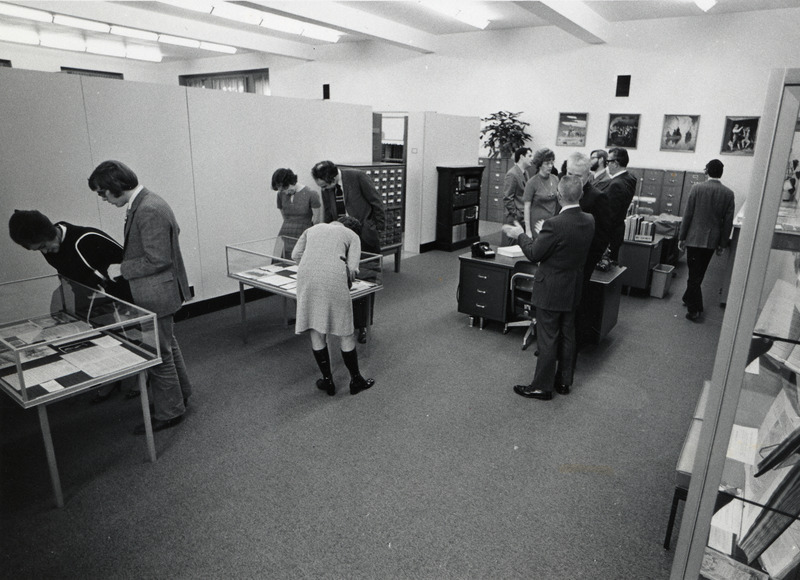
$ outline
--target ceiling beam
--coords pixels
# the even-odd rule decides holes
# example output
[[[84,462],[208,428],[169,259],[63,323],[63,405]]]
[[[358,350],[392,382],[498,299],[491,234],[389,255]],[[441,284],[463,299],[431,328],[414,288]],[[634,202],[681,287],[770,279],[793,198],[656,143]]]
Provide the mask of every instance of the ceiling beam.
[[[519,1],[515,4],[541,18],[571,35],[589,44],[604,44],[608,26],[607,22],[582,1],[544,0],[540,1]]]
[[[69,1],[30,1],[14,3],[36,9],[123,26],[216,43],[229,45],[251,51],[273,54],[310,61],[316,59],[313,45],[272,37],[266,29],[262,33],[241,29],[237,27],[212,24],[191,19],[191,12],[187,12],[187,18],[152,11],[145,8],[139,8],[128,3],[92,1],[87,2]],[[143,7],[151,3],[143,1]]]
[[[270,12],[299,19],[310,23],[337,29],[344,32],[352,32],[408,49],[425,54],[436,52],[437,40],[435,36],[421,30],[353,8],[338,2],[300,2],[257,0],[249,0],[248,4],[257,5]]]

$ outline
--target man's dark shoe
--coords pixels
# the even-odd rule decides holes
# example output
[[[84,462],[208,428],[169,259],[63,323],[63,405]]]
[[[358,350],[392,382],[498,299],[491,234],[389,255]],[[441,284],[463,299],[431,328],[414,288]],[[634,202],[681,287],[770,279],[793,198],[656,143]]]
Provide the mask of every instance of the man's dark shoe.
[[[687,312],[686,316],[685,314],[686,319],[687,319],[693,322],[701,322],[701,313],[699,312]]]
[[[366,328],[363,327],[358,329],[357,340],[359,343],[364,344],[367,342],[367,332]]]
[[[181,423],[183,419],[183,415],[180,415],[167,420],[152,419],[151,423],[153,432],[157,432],[163,430],[171,428]],[[141,435],[146,433],[145,423],[143,423],[134,428],[134,435]]]
[[[556,384],[555,387],[555,391],[559,394],[564,395],[568,395],[570,392],[570,385]]]
[[[551,400],[553,396],[552,392],[538,389],[533,389],[528,385],[514,385],[514,392],[519,395],[528,398],[543,400]]]

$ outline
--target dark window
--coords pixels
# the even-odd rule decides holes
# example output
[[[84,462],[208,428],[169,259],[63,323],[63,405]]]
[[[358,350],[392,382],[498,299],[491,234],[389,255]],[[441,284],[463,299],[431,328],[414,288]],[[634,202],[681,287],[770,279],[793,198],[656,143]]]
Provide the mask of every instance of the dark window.
[[[109,78],[118,79],[123,80],[123,74],[114,72],[100,71],[67,67],[61,67],[61,72],[86,76]]]
[[[6,67],[11,68],[12,66],[11,61],[9,60],[0,59],[0,67]]]
[[[250,93],[270,95],[269,74],[268,69],[259,69],[255,70],[236,71],[221,73],[210,73],[195,75],[179,75],[179,85],[184,86],[213,89],[233,92]]]

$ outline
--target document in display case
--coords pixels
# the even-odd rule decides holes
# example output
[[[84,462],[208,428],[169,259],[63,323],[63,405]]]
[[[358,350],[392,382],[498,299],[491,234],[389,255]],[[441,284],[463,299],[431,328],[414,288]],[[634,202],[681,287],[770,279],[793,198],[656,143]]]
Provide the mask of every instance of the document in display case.
[[[227,276],[239,282],[240,302],[243,336],[246,341],[246,306],[244,292],[246,286],[257,288],[284,297],[284,322],[288,325],[288,312],[286,300],[296,300],[298,264],[290,259],[291,250],[286,251],[297,243],[297,238],[282,236],[235,244],[226,246]],[[362,252],[357,274],[350,289],[350,295],[352,300],[371,295],[383,289],[382,274],[383,255]]]
[[[59,276],[53,275],[0,284],[0,389],[23,408],[37,407],[56,501],[59,507],[63,507],[63,499],[47,413],[47,405],[108,383],[138,374],[150,461],[156,458],[145,378],[145,370],[161,362],[155,314],[109,295]]]

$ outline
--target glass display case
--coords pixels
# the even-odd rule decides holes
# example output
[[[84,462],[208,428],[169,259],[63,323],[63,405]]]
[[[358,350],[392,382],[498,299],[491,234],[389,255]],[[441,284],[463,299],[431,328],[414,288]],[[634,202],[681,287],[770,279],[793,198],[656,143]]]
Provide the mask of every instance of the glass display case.
[[[797,202],[782,195],[786,166],[800,151],[791,153],[800,111],[800,70],[773,71],[759,134],[751,190],[740,218],[739,237],[719,342],[672,571],[671,579],[792,578],[800,577],[800,391],[797,378],[800,371],[800,233]]]
[[[0,389],[25,408],[51,402],[140,371],[160,362],[155,314],[101,292],[54,275],[0,284]]]
[[[270,238],[226,246],[227,275],[241,283],[260,288],[290,298],[296,298],[297,274],[298,265],[291,259],[291,250],[298,239],[281,235]],[[382,255],[362,252],[358,272],[351,288],[351,295],[353,299],[373,293],[382,288]]]

